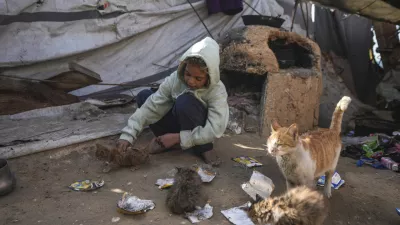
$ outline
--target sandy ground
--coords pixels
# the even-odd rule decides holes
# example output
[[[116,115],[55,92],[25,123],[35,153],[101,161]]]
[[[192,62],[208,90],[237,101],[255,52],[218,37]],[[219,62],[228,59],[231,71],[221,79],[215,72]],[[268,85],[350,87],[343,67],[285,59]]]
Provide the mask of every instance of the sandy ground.
[[[103,224],[191,224],[188,220],[180,216],[170,214],[165,206],[166,191],[159,190],[155,184],[156,179],[167,177],[167,173],[176,166],[187,166],[200,162],[197,157],[181,152],[175,151],[152,156],[150,163],[132,172],[130,168],[124,168],[105,174],[101,172],[102,162],[98,161],[94,155],[95,143],[110,141],[110,137],[78,145],[10,160],[10,164],[18,179],[18,183],[15,191],[8,195],[0,198],[0,224],[59,224],[80,225]],[[367,167],[356,168],[354,159],[341,158],[339,162],[338,171],[347,183],[338,190],[333,190],[333,197],[330,201],[330,215],[324,224],[329,225],[355,224],[388,225],[400,224],[400,218],[395,211],[395,207],[400,207],[400,178],[400,174],[386,170],[378,170]],[[258,149],[262,149],[263,140],[254,135],[241,135],[221,138],[217,142],[215,147],[224,161],[219,170],[218,175],[212,183],[203,186],[214,209],[214,215],[210,220],[201,222],[201,224],[231,224],[221,215],[220,210],[240,205],[249,200],[247,194],[240,188],[241,184],[250,178],[252,170],[244,168],[229,159],[234,156],[247,155],[255,157],[265,165],[257,169],[273,180],[276,186],[273,195],[278,195],[285,191],[284,180],[274,160]],[[157,207],[146,214],[137,216],[127,216],[119,214],[116,210],[116,204],[121,195],[120,191],[131,191],[142,199],[153,199]],[[69,190],[67,186],[76,180],[87,179],[104,179],[107,184],[96,192],[77,192]],[[113,217],[120,217],[120,221],[116,223],[111,222]]]

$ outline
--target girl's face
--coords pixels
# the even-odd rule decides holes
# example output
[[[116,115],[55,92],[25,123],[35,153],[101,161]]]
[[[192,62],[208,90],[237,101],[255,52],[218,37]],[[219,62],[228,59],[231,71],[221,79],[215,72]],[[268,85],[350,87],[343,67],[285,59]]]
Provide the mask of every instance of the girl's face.
[[[208,75],[206,72],[202,71],[198,65],[194,64],[187,63],[186,66],[184,74],[184,80],[186,84],[190,89],[194,90],[202,88],[207,84],[208,80]]]

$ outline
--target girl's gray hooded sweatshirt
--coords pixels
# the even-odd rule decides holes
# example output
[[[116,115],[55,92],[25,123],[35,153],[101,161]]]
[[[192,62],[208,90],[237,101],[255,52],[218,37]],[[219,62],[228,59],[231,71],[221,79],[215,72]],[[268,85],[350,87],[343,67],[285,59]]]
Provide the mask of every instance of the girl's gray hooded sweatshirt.
[[[127,140],[132,144],[144,127],[159,121],[173,106],[177,98],[182,94],[188,92],[192,92],[196,98],[200,100],[208,109],[208,117],[205,126],[199,126],[191,130],[186,130],[180,131],[181,149],[187,149],[196,145],[200,145],[212,142],[223,135],[227,126],[229,117],[229,108],[227,102],[227,93],[224,84],[220,81],[219,62],[220,64],[219,49],[219,45],[211,38],[207,37],[193,45],[191,48],[186,51],[180,59],[180,64],[175,72],[168,76],[160,86],[157,92],[151,95],[140,108],[138,108],[128,121],[128,125],[122,129],[122,133],[119,139]],[[184,60],[188,57],[199,57],[203,59],[208,67],[209,75],[209,84],[204,88],[192,91],[188,88],[184,81],[184,74],[185,64]]]

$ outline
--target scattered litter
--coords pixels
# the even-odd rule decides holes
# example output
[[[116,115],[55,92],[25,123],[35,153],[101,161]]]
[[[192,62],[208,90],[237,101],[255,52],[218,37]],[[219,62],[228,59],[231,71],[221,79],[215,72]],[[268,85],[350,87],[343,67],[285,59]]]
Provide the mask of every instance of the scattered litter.
[[[157,179],[156,184],[158,187],[159,185],[159,189],[165,189],[170,187],[173,186],[174,182],[174,178],[167,178],[165,179]]]
[[[120,221],[120,217],[113,217],[111,221],[113,222],[111,223],[115,223],[119,221]]]
[[[399,143],[397,144],[396,144],[389,148],[388,151],[389,154],[400,153],[400,143]]]
[[[190,213],[186,213],[186,217],[188,218],[191,223],[199,223],[200,221],[208,219],[212,217],[213,215],[213,207],[211,206],[207,203],[204,207],[204,208],[199,207],[195,207],[198,208],[194,211]]]
[[[400,136],[400,131],[395,131],[391,134],[393,134],[393,136]]]
[[[377,134],[376,136],[372,136],[373,138],[372,140],[362,145],[362,148],[365,152],[365,156],[367,156],[369,158],[377,158],[382,157],[383,153],[384,153],[384,149],[380,144],[378,137],[379,137]],[[383,143],[387,142],[387,140],[386,139]]]
[[[385,167],[382,163],[375,159],[371,159],[363,156],[356,162],[357,167],[361,167],[362,165],[366,164],[374,168],[379,169],[384,169]]]
[[[232,158],[232,160],[241,164],[245,165],[250,168],[253,167],[262,166],[263,164],[259,162],[255,159],[251,157],[247,156],[240,156],[238,157]]]
[[[332,188],[337,189],[339,189],[345,182],[340,176],[336,171],[332,177],[332,182],[331,184]],[[324,186],[325,184],[325,174],[318,179],[317,185],[320,186]]]
[[[341,152],[341,156],[353,158],[353,159],[357,160],[356,165],[360,167],[365,164],[377,169],[389,169],[396,172],[399,172],[400,158],[400,136],[396,136],[397,133],[392,132],[394,136],[390,136],[386,134],[382,133],[377,133],[371,134],[366,137],[342,137],[343,146],[345,146],[345,150]]]
[[[243,205],[229,209],[225,210],[222,210],[221,212],[232,224],[239,225],[254,225],[254,224],[248,216],[247,210],[248,211],[252,203],[248,202]]]
[[[343,147],[345,147],[355,145],[362,145],[362,144],[370,142],[374,140],[374,137],[371,136],[359,137],[344,136],[343,138],[342,136],[342,141]]]
[[[351,130],[351,132],[350,130],[346,136],[349,137],[353,137],[355,135],[355,131],[353,130]]]
[[[78,181],[73,183],[68,187],[71,189],[77,191],[91,191],[102,187],[103,185],[104,187],[104,180],[98,181],[86,180],[82,180],[84,181]]]
[[[400,208],[396,208],[396,212],[397,212],[399,216],[400,214]]]
[[[263,198],[268,198],[271,194],[275,187],[271,179],[267,177],[261,173],[257,171],[253,171],[253,173],[249,181],[245,183],[242,184],[242,189],[254,200],[256,200],[256,196],[257,194]]]
[[[361,158],[359,157],[362,157],[364,153],[363,149],[358,145],[351,145],[353,146],[348,146],[340,153],[342,157],[348,157],[357,160]]]
[[[204,165],[202,166],[195,165],[193,166],[201,178],[202,182],[208,183],[212,181],[216,176],[216,171],[215,171],[211,168]]]
[[[140,199],[136,196],[132,195],[131,193],[125,192],[120,200],[118,201],[117,206],[117,211],[124,214],[140,214],[145,213],[155,208],[155,203],[151,200],[144,200]]]
[[[386,157],[382,157],[381,160],[382,165],[383,165],[387,168],[393,171],[394,171],[398,172],[399,170],[399,163],[396,162],[391,159],[392,158]]]

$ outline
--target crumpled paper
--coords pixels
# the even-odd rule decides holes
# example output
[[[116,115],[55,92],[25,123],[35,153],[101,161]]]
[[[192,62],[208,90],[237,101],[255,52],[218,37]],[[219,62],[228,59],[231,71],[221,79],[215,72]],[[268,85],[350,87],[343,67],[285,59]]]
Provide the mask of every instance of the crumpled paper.
[[[197,171],[197,172],[201,178],[202,182],[207,183],[211,182],[216,176],[216,172],[210,168],[209,168],[206,166],[198,166],[196,165],[192,167]]]
[[[131,194],[132,193],[125,192],[120,200],[118,201],[117,206],[119,212],[125,214],[138,214],[145,213],[155,208],[155,203],[151,200],[143,200]]]
[[[256,200],[256,196],[257,194],[263,198],[264,199],[270,197],[271,194],[275,187],[275,186],[271,179],[267,177],[261,173],[255,170],[254,170],[252,175],[249,181],[242,184],[242,189],[254,200]]]
[[[254,224],[248,216],[247,210],[248,211],[252,203],[248,202],[244,204],[240,206],[225,210],[222,210],[221,213],[232,223],[236,225],[254,225]]]
[[[200,221],[208,219],[212,217],[213,215],[213,207],[211,206],[207,203],[204,207],[204,208],[199,207],[198,206],[196,210],[190,213],[186,213],[186,217],[188,218],[191,223],[199,223]]]
[[[174,178],[167,178],[165,179],[157,179],[156,184],[158,187],[159,185],[159,189],[165,189],[170,187],[173,186],[174,182]]]

